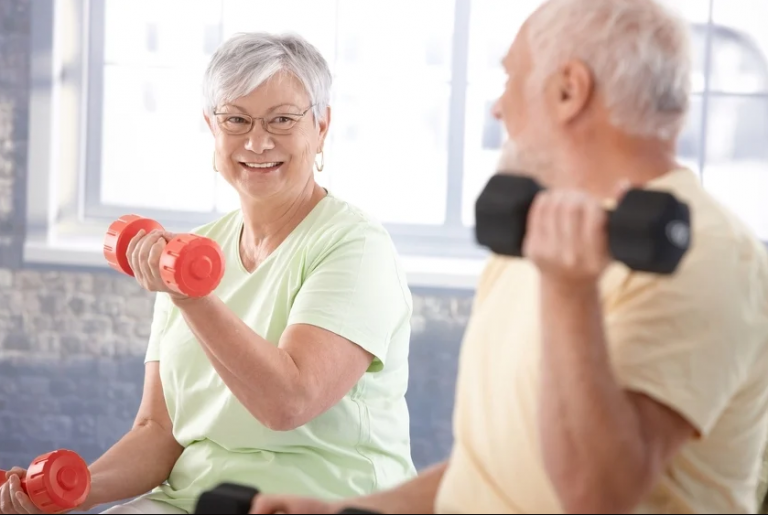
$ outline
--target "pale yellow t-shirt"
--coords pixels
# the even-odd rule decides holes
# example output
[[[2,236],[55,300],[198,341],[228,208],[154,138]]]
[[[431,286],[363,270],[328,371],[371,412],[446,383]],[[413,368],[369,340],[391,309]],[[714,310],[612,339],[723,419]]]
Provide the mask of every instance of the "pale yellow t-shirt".
[[[676,455],[650,496],[636,511],[640,513],[754,513],[761,456],[768,429],[768,258],[764,247],[745,226],[708,195],[692,172],[678,169],[654,181],[648,188],[669,190],[690,204],[692,212],[692,247],[673,277],[632,272],[619,263],[610,266],[600,286],[611,359],[618,378],[628,389],[643,392],[677,410],[697,428],[702,437],[689,443]],[[563,511],[543,466],[537,429],[540,343],[539,287],[537,270],[528,260],[493,256],[483,274],[461,353],[454,419],[455,446],[435,504],[438,513],[555,513]]]

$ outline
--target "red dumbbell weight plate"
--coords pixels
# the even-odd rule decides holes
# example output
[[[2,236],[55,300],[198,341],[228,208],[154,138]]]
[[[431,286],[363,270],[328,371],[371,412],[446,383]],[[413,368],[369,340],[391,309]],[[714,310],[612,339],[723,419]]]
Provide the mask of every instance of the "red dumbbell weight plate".
[[[121,217],[110,225],[105,237],[103,249],[105,258],[112,268],[130,276],[134,275],[127,258],[126,253],[129,243],[138,232],[143,229],[147,233],[153,230],[164,230],[160,224],[153,220],[134,215],[127,215]]]
[[[38,457],[30,466],[25,479],[27,493],[33,503],[45,513],[56,513],[71,510],[81,505],[85,500],[90,491],[90,473],[87,465],[79,455],[71,451],[65,450],[58,450]]]
[[[161,276],[169,287],[185,295],[192,297],[199,297],[207,295],[217,287],[224,275],[224,257],[218,244],[211,239],[191,234],[183,234],[175,237],[166,245],[160,259]]]

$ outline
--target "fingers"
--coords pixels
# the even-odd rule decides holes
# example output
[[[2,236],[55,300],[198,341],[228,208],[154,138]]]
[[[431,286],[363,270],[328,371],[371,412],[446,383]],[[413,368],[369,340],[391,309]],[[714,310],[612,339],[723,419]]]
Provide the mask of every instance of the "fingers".
[[[10,484],[6,481],[0,488],[0,513],[5,514],[10,514],[17,513],[15,509],[11,500],[10,491]]]
[[[272,514],[280,512],[286,513],[288,509],[288,504],[286,499],[280,496],[258,495],[253,498],[250,514]]]
[[[137,248],[138,260],[139,266],[146,285],[152,283],[155,277],[159,275],[157,268],[157,262],[154,263],[150,261],[150,252],[157,242],[162,242],[163,247],[165,243],[162,239],[162,233],[159,231],[152,231],[144,238]],[[158,263],[159,261],[159,253],[158,255]]]
[[[548,192],[544,191],[536,195],[529,210],[527,222],[525,239],[523,243],[523,255],[532,259],[534,253],[540,248],[540,241],[547,232],[546,215],[548,211]]]
[[[9,486],[9,494],[11,502],[16,513],[28,513],[26,509],[22,506],[26,503],[23,503],[20,498],[23,497],[27,497],[24,493],[21,487],[20,480],[18,475],[14,475],[10,477],[8,482]]]
[[[131,241],[127,252],[130,265],[134,273],[136,279],[144,288],[151,289],[152,285],[157,285],[160,280],[159,260],[166,243],[164,237],[165,231],[152,231],[145,235],[142,229]]]
[[[19,513],[15,507],[12,500],[11,487],[10,483],[6,482],[0,489],[0,513],[5,514],[15,514]]]
[[[155,243],[151,245],[147,261],[148,271],[152,278],[153,282],[162,282],[162,279],[160,271],[160,260],[167,241],[162,235]]]
[[[30,498],[24,492],[20,490],[19,492],[15,493],[13,498],[14,504],[19,513],[32,514],[37,514],[42,513],[32,502]]]
[[[539,193],[533,201],[528,217],[528,224],[522,254],[534,262],[540,270],[553,276],[574,278],[595,277],[599,275],[610,260],[607,241],[607,215],[599,202],[585,192],[562,190],[547,190]]]
[[[250,513],[256,514],[299,513],[310,512],[300,508],[299,499],[285,496],[265,495],[257,495],[253,500]],[[310,511],[313,513],[316,511]]]
[[[131,240],[126,250],[126,255],[130,266],[135,276],[139,273],[135,249],[142,239],[146,233],[145,230],[141,229],[137,233]]]
[[[589,255],[591,259],[587,266],[594,270],[603,268],[607,264],[602,261],[607,260],[610,255],[608,241],[608,217],[604,209],[596,203],[586,203],[582,212],[582,216],[583,220],[579,236],[585,243],[585,248],[595,249]]]
[[[26,476],[26,470],[22,468],[18,467],[14,467],[7,471],[7,479],[11,479],[10,478],[11,475],[15,475],[22,479]]]

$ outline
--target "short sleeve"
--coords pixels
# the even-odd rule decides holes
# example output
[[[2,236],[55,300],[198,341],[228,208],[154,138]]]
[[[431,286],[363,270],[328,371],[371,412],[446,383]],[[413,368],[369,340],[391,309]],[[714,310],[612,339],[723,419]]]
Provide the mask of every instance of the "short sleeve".
[[[605,324],[613,363],[618,378],[626,389],[643,393],[672,409],[689,421],[702,437],[709,433],[734,396],[745,382],[755,355],[761,343],[753,317],[760,313],[754,288],[763,287],[753,283],[743,263],[739,263],[737,252],[706,251],[702,250],[672,276],[653,276],[649,274],[633,274],[615,305],[606,310]]]
[[[160,342],[164,333],[165,332],[172,304],[167,294],[163,293],[157,293],[155,299],[149,339],[147,351],[145,357],[145,363],[160,360]]]
[[[382,229],[364,226],[355,229],[336,242],[312,264],[294,301],[288,319],[288,325],[307,324],[322,328],[350,340],[375,356],[372,370],[385,364],[390,341],[396,333],[409,330],[412,302],[405,277],[399,265],[395,249],[387,233]]]

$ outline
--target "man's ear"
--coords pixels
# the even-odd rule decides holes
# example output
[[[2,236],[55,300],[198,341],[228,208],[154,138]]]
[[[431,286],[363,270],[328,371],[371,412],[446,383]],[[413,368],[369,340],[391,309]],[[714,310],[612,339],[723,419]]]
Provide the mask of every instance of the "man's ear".
[[[590,68],[581,60],[571,60],[562,65],[555,74],[553,87],[556,95],[556,112],[559,122],[567,123],[575,119],[585,111],[594,93],[594,78]]]

